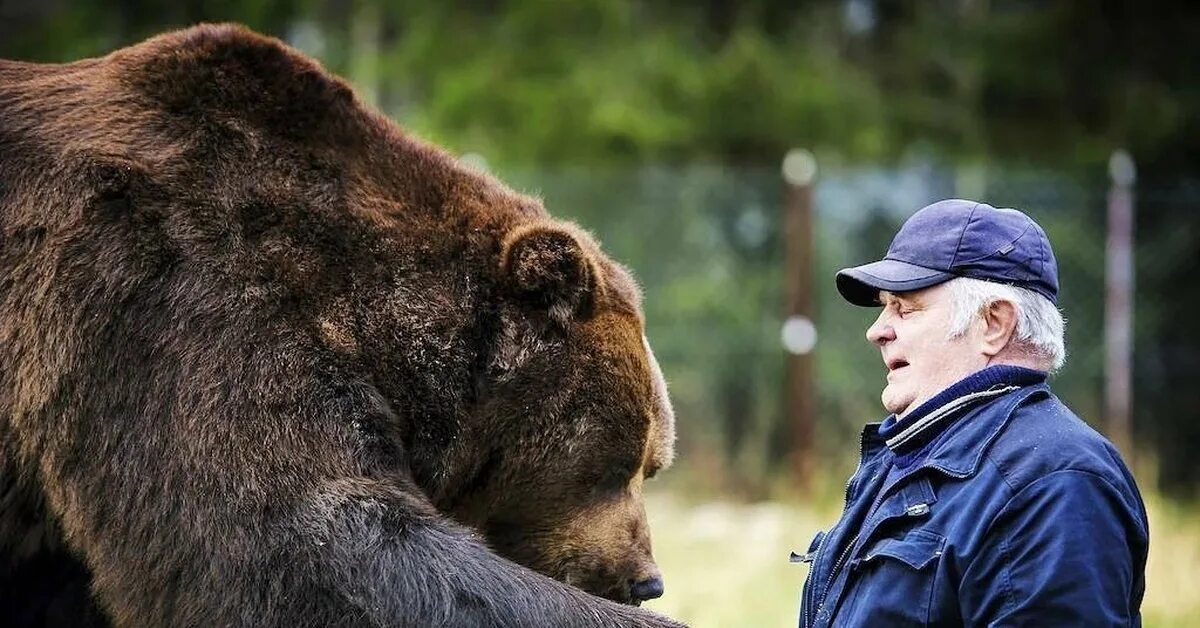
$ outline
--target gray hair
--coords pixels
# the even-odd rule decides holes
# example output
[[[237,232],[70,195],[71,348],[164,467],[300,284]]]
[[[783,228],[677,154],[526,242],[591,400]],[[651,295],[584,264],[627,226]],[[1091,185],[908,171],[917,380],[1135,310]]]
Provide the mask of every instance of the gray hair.
[[[957,277],[944,283],[950,291],[952,302],[952,315],[949,334],[951,338],[961,336],[975,319],[994,303],[1006,300],[1014,305],[1017,315],[1016,327],[1014,333],[1016,341],[1051,364],[1050,372],[1058,370],[1065,363],[1066,355],[1064,336],[1065,321],[1059,309],[1046,297],[1030,289],[965,277]]]

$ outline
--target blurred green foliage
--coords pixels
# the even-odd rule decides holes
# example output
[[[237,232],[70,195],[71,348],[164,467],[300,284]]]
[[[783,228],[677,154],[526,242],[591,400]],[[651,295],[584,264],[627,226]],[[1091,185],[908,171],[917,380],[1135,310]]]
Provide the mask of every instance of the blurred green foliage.
[[[1200,51],[1200,11],[1188,4],[1072,0],[1061,2],[955,0],[891,2],[882,0],[649,2],[628,0],[419,2],[304,0],[145,0],[89,1],[4,0],[0,5],[0,55],[34,60],[63,61],[102,53],[167,29],[204,21],[239,21],[307,49],[415,131],[452,148],[515,164],[626,162],[630,160],[774,163],[789,146],[800,145],[853,160],[893,160],[917,145],[958,158],[1053,165],[1103,162],[1114,146],[1127,146],[1141,162],[1165,154],[1190,159],[1200,135],[1196,115],[1200,99],[1192,74]]]

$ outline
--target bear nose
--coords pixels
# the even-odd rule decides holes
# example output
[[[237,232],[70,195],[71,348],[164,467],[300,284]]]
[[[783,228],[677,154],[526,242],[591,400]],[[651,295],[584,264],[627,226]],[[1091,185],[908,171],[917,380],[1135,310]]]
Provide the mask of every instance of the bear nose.
[[[631,587],[631,596],[635,601],[640,602],[661,597],[664,592],[664,584],[661,577],[653,577],[634,583]]]

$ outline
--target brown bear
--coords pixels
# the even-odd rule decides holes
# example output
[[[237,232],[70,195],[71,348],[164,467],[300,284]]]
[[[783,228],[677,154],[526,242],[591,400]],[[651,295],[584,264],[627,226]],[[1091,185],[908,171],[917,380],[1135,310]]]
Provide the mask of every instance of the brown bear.
[[[519,194],[407,134],[356,100],[346,84],[294,49],[234,25],[205,25],[157,37],[101,58],[60,65],[0,61],[0,618],[26,625],[215,626],[678,626],[634,605],[663,591],[652,557],[641,493],[644,480],[671,463],[675,424],[661,375],[645,339],[638,289],[627,271],[604,255],[586,232],[551,218],[537,200]]]

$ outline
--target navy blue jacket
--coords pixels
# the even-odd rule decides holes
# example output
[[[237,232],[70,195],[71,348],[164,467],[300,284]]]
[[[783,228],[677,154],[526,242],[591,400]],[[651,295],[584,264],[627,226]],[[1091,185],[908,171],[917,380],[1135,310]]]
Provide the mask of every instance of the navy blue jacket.
[[[801,601],[800,626],[895,626],[924,625],[1139,626],[1148,542],[1148,517],[1133,478],[1113,446],[1071,412],[1046,386],[1045,373],[1008,366],[986,368],[943,391],[900,421],[893,417],[863,430],[861,464],[847,486],[844,516],[827,532],[818,533],[799,562],[812,563]]]

